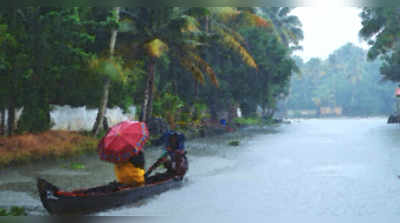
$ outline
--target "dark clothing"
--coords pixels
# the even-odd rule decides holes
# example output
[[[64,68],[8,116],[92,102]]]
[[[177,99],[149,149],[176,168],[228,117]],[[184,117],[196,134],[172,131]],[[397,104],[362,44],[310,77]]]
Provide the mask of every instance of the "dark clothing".
[[[153,166],[150,171],[150,172],[158,167],[163,164],[167,171],[163,173],[150,177],[146,179],[146,182],[149,183],[170,178],[173,177],[177,179],[182,179],[186,173],[188,169],[188,161],[186,156],[186,152],[178,150],[179,151],[165,153]]]
[[[186,173],[188,169],[188,162],[184,146],[185,136],[181,133],[173,131],[167,131],[158,141],[159,144],[164,144],[166,151],[157,161],[147,172],[149,174],[158,167],[163,164],[166,169],[166,172],[154,175],[150,177],[146,178],[146,183],[150,183],[164,180],[174,178],[179,180],[183,178]]]
[[[186,155],[186,152],[182,151],[176,151],[174,152],[170,152],[168,153],[162,158],[161,163],[164,164],[165,168],[166,168],[168,173],[175,176],[182,177],[185,175],[188,169],[188,163]]]
[[[173,131],[169,131],[164,134],[157,140],[155,144],[158,145],[164,144],[165,147],[171,146],[169,144],[169,138],[174,135],[176,135],[178,140],[178,143],[177,148],[175,148],[173,149],[184,150],[185,145],[184,147],[185,138],[184,134],[177,132]]]
[[[129,161],[136,167],[138,168],[145,169],[145,161],[144,154],[141,150],[137,155],[132,157]]]

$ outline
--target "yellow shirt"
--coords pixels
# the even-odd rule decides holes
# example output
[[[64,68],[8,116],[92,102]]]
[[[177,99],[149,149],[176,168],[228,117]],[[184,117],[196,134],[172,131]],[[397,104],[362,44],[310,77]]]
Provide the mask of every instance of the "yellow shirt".
[[[142,186],[145,182],[144,176],[145,172],[144,169],[139,168],[135,167],[132,163],[128,162],[123,162],[125,163],[120,163],[116,164],[114,169],[115,171],[116,177],[119,183],[137,186]]]

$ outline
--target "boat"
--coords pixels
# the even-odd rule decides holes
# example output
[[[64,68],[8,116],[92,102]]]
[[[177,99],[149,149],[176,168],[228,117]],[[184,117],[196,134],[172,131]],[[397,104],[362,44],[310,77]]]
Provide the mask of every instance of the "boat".
[[[400,119],[399,115],[398,115],[393,114],[389,116],[387,123],[390,124],[400,123]]]
[[[138,187],[131,187],[113,183],[98,187],[86,189],[82,189],[69,192],[63,191],[62,190],[43,179],[37,179],[37,185],[41,201],[46,210],[52,215],[84,215],[119,207],[150,197],[153,195],[159,194],[173,188],[177,188],[183,185],[184,181],[185,180],[172,178]]]

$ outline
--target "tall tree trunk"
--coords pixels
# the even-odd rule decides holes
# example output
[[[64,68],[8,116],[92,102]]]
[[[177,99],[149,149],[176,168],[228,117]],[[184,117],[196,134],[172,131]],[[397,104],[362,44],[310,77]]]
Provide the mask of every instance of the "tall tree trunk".
[[[8,129],[7,134],[8,136],[12,136],[14,132],[15,126],[15,99],[14,97],[10,97],[9,99],[8,110],[8,116],[7,125]]]
[[[7,129],[7,134],[8,136],[12,136],[14,132],[15,126],[15,109],[16,105],[15,98],[15,93],[16,89],[15,84],[15,80],[14,80],[16,73],[16,66],[14,66],[12,70],[12,74],[13,74],[9,80],[10,84],[10,95],[8,98],[8,103],[7,108],[8,112]],[[12,18],[11,27],[10,27],[12,31],[16,31],[16,9],[11,9]],[[16,65],[16,62],[14,62],[14,65]]]
[[[237,107],[236,103],[230,103],[229,111],[228,116],[228,122],[232,122],[236,117],[237,119]]]
[[[95,123],[92,131],[95,136],[99,134],[100,129],[103,122],[108,102],[109,94],[109,90],[111,85],[111,81],[110,78],[106,78],[103,88],[103,94],[100,105],[98,111]]]
[[[111,81],[109,77],[106,77],[103,88],[103,94],[98,111],[95,123],[93,127],[92,132],[94,135],[98,135],[99,132],[102,124],[103,124],[104,116],[105,115],[108,103],[110,86],[111,86]],[[111,59],[114,55],[118,31],[117,29],[113,29],[111,34],[110,45],[109,44],[110,50],[110,57]],[[116,20],[119,21],[120,7],[116,7],[113,9],[116,17]]]
[[[195,101],[197,101],[199,97],[199,83],[196,79],[195,81],[194,86],[194,93]]]
[[[6,111],[5,108],[1,108],[0,113],[0,136],[6,135],[5,134],[5,115]]]
[[[148,63],[148,77],[146,87],[144,94],[144,100],[142,108],[141,119],[139,119],[143,122],[146,122],[151,118],[152,112],[153,94],[154,82],[155,68],[156,62],[154,58],[150,58],[149,62]]]

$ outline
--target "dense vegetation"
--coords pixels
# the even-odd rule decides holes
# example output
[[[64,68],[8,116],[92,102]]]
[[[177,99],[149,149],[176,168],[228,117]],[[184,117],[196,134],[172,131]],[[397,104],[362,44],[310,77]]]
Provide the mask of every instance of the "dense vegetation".
[[[50,112],[53,105],[89,106],[99,108],[98,117],[93,129],[94,134],[98,133],[107,107],[118,106],[125,108],[133,104],[140,109],[140,120],[147,121],[154,117],[163,117],[173,126],[177,123],[194,122],[206,116],[215,121],[221,113],[228,113],[230,119],[235,118],[236,108],[240,106],[245,116],[252,116],[260,104],[265,111],[273,111],[277,98],[287,95],[290,76],[297,68],[290,56],[293,50],[300,48],[298,44],[303,37],[299,20],[294,16],[289,15],[290,8],[181,8],[177,7],[163,8],[126,8],[122,7],[108,8],[78,8],[30,7],[26,8],[0,10],[0,133],[11,135],[17,132],[40,132],[51,128]],[[15,109],[23,106],[23,115],[17,124],[15,121]],[[6,109],[9,114],[6,121]]]
[[[394,108],[394,94],[395,84],[387,81],[381,81],[382,77],[379,70],[382,63],[379,61],[367,62],[367,53],[362,49],[351,44],[347,44],[334,52],[325,60],[314,58],[305,63],[299,58],[296,59],[302,75],[297,75],[292,77],[290,93],[288,100],[287,108],[295,110],[313,110],[320,111],[320,107],[341,107],[343,115],[373,115],[390,114]]]
[[[396,82],[400,82],[400,42],[399,38],[400,24],[399,25],[400,12],[399,8],[393,7],[378,7],[376,8],[364,8],[361,14],[362,24],[362,28],[359,33],[362,38],[367,41],[371,47],[368,53],[368,57],[370,60],[374,60],[378,58],[383,61],[381,68],[381,72],[384,78]]]

